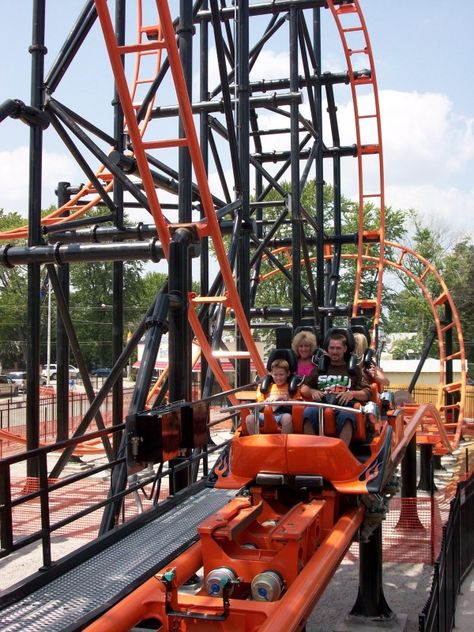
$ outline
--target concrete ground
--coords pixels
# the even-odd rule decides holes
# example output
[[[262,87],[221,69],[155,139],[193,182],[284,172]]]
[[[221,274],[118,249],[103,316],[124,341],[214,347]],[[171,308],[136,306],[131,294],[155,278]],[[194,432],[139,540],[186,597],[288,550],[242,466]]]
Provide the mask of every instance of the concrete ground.
[[[396,617],[392,623],[384,623],[382,627],[388,632],[391,630],[396,631],[403,629],[407,632],[418,632],[418,615],[422,610],[430,591],[433,567],[426,564],[407,564],[385,563],[383,567],[383,591],[387,604]],[[367,630],[377,631],[377,626],[373,624],[363,625],[359,623],[349,624],[347,618],[356,601],[359,583],[358,578],[359,569],[358,562],[350,562],[344,561],[338,569],[312,614],[306,628],[307,632],[334,632],[338,630],[353,630],[363,632]],[[400,628],[400,622],[405,622],[406,617],[406,627]]]
[[[428,564],[398,563],[390,562],[383,565],[383,590],[386,602],[395,616],[393,623],[384,623],[383,630],[418,632],[418,616],[428,598],[431,586],[433,567]],[[354,556],[348,555],[343,561],[314,610],[306,626],[306,632],[363,632],[367,630],[378,632],[379,628],[373,624],[348,624],[347,617],[355,603],[358,591],[358,560],[354,560]],[[35,571],[41,564],[40,547],[32,545],[0,561],[0,600],[2,590],[14,584]],[[473,632],[474,608],[474,571],[471,572],[464,582],[457,603],[456,632]],[[58,559],[86,543],[79,538],[53,538],[53,559]],[[230,431],[222,429],[214,434],[215,441],[219,443],[230,436]],[[439,473],[438,486],[442,485],[449,472],[445,470]]]

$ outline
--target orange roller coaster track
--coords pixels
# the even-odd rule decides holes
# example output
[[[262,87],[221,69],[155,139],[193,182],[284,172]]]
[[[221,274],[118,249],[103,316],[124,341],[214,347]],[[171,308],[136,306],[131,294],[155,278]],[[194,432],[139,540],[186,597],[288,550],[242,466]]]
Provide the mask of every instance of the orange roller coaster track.
[[[383,265],[386,269],[394,269],[408,276],[416,283],[430,307],[439,345],[439,359],[440,363],[437,408],[445,419],[445,429],[449,434],[452,450],[456,449],[462,436],[466,390],[467,362],[461,324],[458,312],[449,289],[441,276],[434,266],[425,258],[410,248],[387,240],[384,244],[384,250],[392,249],[397,259],[384,258]],[[458,359],[461,364],[460,381],[447,382],[447,362]],[[458,350],[450,354],[446,354],[445,335],[447,331],[451,331]],[[363,255],[363,260],[367,266],[378,263],[378,257]],[[280,273],[275,269],[261,276],[261,283]],[[440,310],[448,305],[451,315],[451,320],[446,323],[444,314],[440,314]],[[457,396],[454,403],[446,403],[446,394]],[[410,261],[418,264],[419,272],[415,273],[409,265]],[[344,254],[343,259],[352,260],[359,256],[355,254]],[[288,269],[293,266],[290,258],[284,267]],[[456,422],[449,421],[455,415]],[[289,250],[282,248],[279,253]],[[329,260],[332,255],[326,255]]]
[[[385,223],[384,213],[385,209],[383,154],[380,109],[374,60],[368,32],[358,0],[346,4],[336,5],[332,0],[328,0],[328,6],[334,17],[342,42],[348,69],[354,109],[357,151],[359,203],[359,224],[356,280],[353,304],[353,316],[357,316],[361,309],[374,308],[374,327],[379,323],[382,300]],[[361,297],[362,284],[366,276],[377,272],[376,297]],[[367,201],[373,201],[378,212],[378,229],[371,229],[367,226],[366,205]],[[353,63],[357,59],[368,71],[361,76],[355,76]],[[375,177],[369,181],[369,163],[376,160]]]

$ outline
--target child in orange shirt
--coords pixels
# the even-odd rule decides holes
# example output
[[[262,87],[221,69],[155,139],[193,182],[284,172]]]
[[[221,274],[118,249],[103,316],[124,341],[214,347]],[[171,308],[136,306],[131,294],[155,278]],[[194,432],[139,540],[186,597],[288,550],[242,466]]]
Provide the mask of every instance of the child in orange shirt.
[[[294,399],[300,399],[299,388],[293,397],[290,397],[288,379],[290,375],[289,365],[287,361],[282,359],[277,359],[272,362],[270,373],[273,379],[273,383],[271,384],[267,393],[262,393],[259,386],[257,393],[257,402],[262,402],[269,403],[273,401],[278,401]],[[275,421],[280,427],[283,434],[291,433],[293,430],[291,407],[279,406],[275,406],[273,409]],[[249,414],[245,421],[248,434],[257,434],[264,423],[264,414],[260,413],[257,420],[255,414]]]

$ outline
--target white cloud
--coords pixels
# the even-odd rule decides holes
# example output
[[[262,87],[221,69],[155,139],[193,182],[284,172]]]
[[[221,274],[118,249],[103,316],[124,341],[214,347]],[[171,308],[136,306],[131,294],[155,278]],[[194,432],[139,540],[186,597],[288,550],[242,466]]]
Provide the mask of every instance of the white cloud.
[[[474,188],[466,191],[450,186],[445,187],[434,184],[422,184],[418,185],[387,186],[386,195],[387,204],[397,208],[415,208],[426,224],[433,226],[438,225],[442,231],[447,229],[450,233],[463,235],[467,233],[474,236]]]
[[[386,205],[404,209],[413,208],[428,222],[436,222],[450,232],[474,234],[474,190],[472,186],[472,174],[474,167],[474,119],[456,113],[452,102],[444,94],[393,91],[388,90],[379,92],[382,127]],[[338,120],[342,144],[351,143],[354,136],[354,118],[352,102],[338,106]],[[343,165],[343,192],[346,197],[357,199],[357,174],[355,160],[353,165],[345,159]],[[364,164],[364,177],[366,181],[374,180],[378,165],[374,160]],[[368,109],[369,97],[362,97],[359,101],[359,109]]]
[[[473,233],[474,193],[472,178],[474,163],[474,120],[456,112],[451,101],[443,94],[385,90],[379,92],[383,130],[386,204],[398,208],[414,208],[429,221],[437,220],[450,231]],[[28,147],[22,146],[12,150],[0,152],[0,208],[19,211],[26,216],[28,201]],[[75,184],[85,180],[72,158],[66,154],[45,150],[43,162],[43,208],[56,201],[54,191],[59,181],[68,180]],[[342,144],[352,144],[354,140],[354,118],[352,102],[338,102],[338,121]],[[343,161],[343,192],[346,197],[357,199],[357,165],[355,160],[346,157]],[[263,136],[264,151],[289,151],[289,134],[279,134],[274,137]],[[289,119],[263,110],[259,114],[260,128],[289,127]],[[269,55],[265,77],[282,75],[280,55]],[[223,198],[220,182],[215,173],[210,175],[211,192]],[[234,183],[228,163],[223,165],[231,192]],[[219,152],[223,161],[229,161],[225,142]],[[266,163],[265,168],[273,175],[280,164]],[[325,141],[330,146],[329,125],[325,122]],[[326,180],[331,181],[331,170],[326,164]],[[360,107],[370,107],[363,102],[370,97],[361,97]],[[303,104],[302,113],[309,115],[308,104]],[[375,174],[375,162],[367,169]],[[290,179],[289,172],[283,178]]]
[[[27,146],[21,146],[9,151],[0,151],[0,207],[7,211],[16,211],[25,216],[27,215],[28,207],[29,173],[29,151]],[[68,155],[45,151],[43,155],[42,200],[42,207],[46,208],[57,201],[55,190],[59,181],[70,181],[73,185],[85,180],[72,158]]]
[[[289,76],[289,56],[287,52],[277,52],[265,49],[260,52],[255,64],[250,71],[250,81],[256,81],[277,79],[281,79]],[[216,49],[213,47],[209,49],[209,86],[212,88],[220,84],[219,68],[218,67]],[[195,78],[193,90],[197,90],[197,78]],[[200,93],[198,91],[194,94]]]
[[[445,95],[430,93],[383,91],[380,96],[382,116],[386,189],[386,204],[400,208],[414,208],[428,221],[440,221],[449,231],[473,233],[474,195],[471,176],[474,165],[474,120],[455,113],[452,103]]]
[[[380,97],[383,131],[383,139],[386,156],[387,175],[400,180],[427,182],[457,174],[462,171],[468,161],[474,159],[474,120],[454,114],[452,102],[444,95],[433,93],[382,91]]]
[[[289,59],[289,55],[287,51],[281,52],[277,52],[266,49],[263,49],[260,53],[255,64],[250,73],[250,80],[255,81],[262,80],[263,77],[265,80],[280,79],[290,76]]]

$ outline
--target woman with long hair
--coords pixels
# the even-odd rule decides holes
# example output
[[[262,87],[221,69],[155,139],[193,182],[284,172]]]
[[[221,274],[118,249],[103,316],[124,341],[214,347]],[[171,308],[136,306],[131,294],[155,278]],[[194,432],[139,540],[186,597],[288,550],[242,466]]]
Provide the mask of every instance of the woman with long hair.
[[[294,337],[292,341],[291,346],[297,358],[297,367],[296,374],[305,377],[309,375],[314,368],[312,358],[318,346],[317,340],[315,334],[308,330],[300,330]]]

